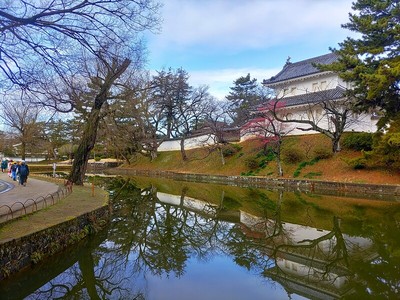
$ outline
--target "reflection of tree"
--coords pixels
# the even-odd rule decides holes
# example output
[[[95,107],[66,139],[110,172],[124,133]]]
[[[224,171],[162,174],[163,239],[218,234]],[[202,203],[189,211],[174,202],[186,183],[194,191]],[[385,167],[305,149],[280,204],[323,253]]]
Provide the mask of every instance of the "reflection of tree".
[[[370,236],[374,243],[377,253],[376,257],[371,261],[362,259],[352,260],[352,268],[358,273],[352,285],[360,299],[400,299],[400,255],[399,251],[400,247],[400,233],[399,212],[399,208],[392,207],[387,212],[385,216],[386,220],[377,220],[371,224],[364,221],[360,226],[363,230],[363,234]]]
[[[400,242],[396,239],[399,234],[399,225],[392,221],[390,228],[366,227],[360,235],[372,236],[378,246],[378,253],[371,251],[371,240],[360,237],[351,237],[343,233],[340,219],[334,216],[332,229],[327,231],[285,222],[283,207],[285,194],[281,191],[277,202],[270,199],[267,193],[253,188],[246,195],[254,201],[264,213],[261,218],[239,210],[238,199],[222,192],[220,201],[217,205],[190,198],[190,185],[183,188],[180,195],[174,195],[172,205],[166,201],[161,202],[160,193],[151,185],[146,188],[138,188],[134,181],[116,178],[109,187],[113,192],[113,219],[109,229],[107,238],[94,252],[92,247],[86,247],[80,253],[75,265],[34,293],[39,298],[45,298],[136,299],[144,299],[145,295],[143,288],[137,287],[135,292],[135,279],[142,277],[146,281],[146,271],[158,276],[180,276],[185,273],[187,261],[191,256],[205,261],[215,255],[227,254],[239,265],[256,274],[280,283],[291,293],[294,285],[310,288],[340,296],[351,288],[357,294],[365,297],[385,295],[385,298],[394,298],[399,289],[399,269],[400,261],[394,250],[400,248]],[[237,216],[234,224],[223,221],[218,217]],[[346,282],[350,275],[356,286]],[[315,232],[312,236],[308,236],[309,231]],[[361,238],[365,244],[358,243]],[[286,269],[286,263],[292,267]]]
[[[315,239],[304,239],[294,244],[281,244],[276,246],[272,253],[273,257],[278,258],[281,253],[286,252],[299,252],[303,253],[307,250],[308,259],[319,261],[318,266],[310,263],[308,275],[315,277],[316,273],[320,274],[320,278],[324,280],[331,277],[331,272],[336,272],[339,266],[342,271],[344,266],[347,270],[347,275],[350,275],[349,267],[348,254],[346,243],[340,228],[340,220],[338,217],[334,217],[333,222],[333,229],[329,232]],[[323,250],[320,245],[325,241],[329,241],[334,244],[330,248],[328,252]],[[280,273],[282,270],[280,267],[279,269]],[[333,278],[334,281],[337,278]]]
[[[140,292],[135,295],[131,290],[124,286],[126,279],[118,270],[121,270],[121,262],[113,257],[109,251],[100,246],[103,251],[93,252],[91,243],[80,247],[76,263],[65,272],[51,280],[45,285],[33,293],[28,299],[32,298],[39,299],[74,299],[78,298],[99,299],[108,299],[112,295],[113,297],[134,299],[141,295]]]
[[[245,221],[246,225],[236,226],[231,230],[231,235],[228,243],[229,253],[234,256],[235,262],[248,269],[267,276],[286,284],[286,280],[307,286],[331,292],[337,288],[339,295],[344,289],[345,284],[352,273],[350,269],[348,247],[353,246],[344,236],[341,230],[339,217],[334,217],[332,231],[321,232],[316,236],[301,238],[298,232],[305,229],[301,226],[284,222],[282,216],[283,191],[281,192],[275,208],[265,209],[265,218],[248,217],[250,220]]]
[[[265,216],[264,218],[258,218],[252,225],[253,232],[243,225],[233,227],[230,231],[230,237],[227,243],[229,253],[234,256],[235,262],[239,265],[260,273],[265,269],[272,266],[273,262],[267,255],[269,251],[266,250],[266,246],[273,242],[275,237],[281,236],[283,233],[283,229],[281,219],[281,214],[282,192],[279,193],[279,201],[272,211],[270,218],[268,218],[270,211],[269,198],[263,193],[254,194],[257,192],[253,191],[253,197],[257,196],[259,198],[264,200],[265,204],[263,208]],[[262,235],[255,235],[254,232],[262,233]]]
[[[133,183],[125,187],[123,193],[119,193],[119,197],[114,205],[118,220],[111,231],[116,233],[110,235],[109,239],[113,241],[121,256],[125,256],[126,261],[131,253],[130,259],[134,271],[148,270],[157,275],[175,273],[176,276],[181,276],[184,272],[187,259],[192,255],[205,259],[211,248],[215,245],[215,241],[223,230],[219,221],[188,210],[183,207],[186,190],[183,189],[181,197],[181,205],[175,206],[157,201],[156,189],[152,187],[141,189],[135,188]],[[125,183],[116,181],[113,187],[121,186]]]

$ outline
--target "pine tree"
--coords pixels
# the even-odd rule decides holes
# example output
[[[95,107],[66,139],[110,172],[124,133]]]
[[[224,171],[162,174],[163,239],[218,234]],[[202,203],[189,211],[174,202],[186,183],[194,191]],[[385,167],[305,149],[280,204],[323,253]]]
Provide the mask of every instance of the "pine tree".
[[[360,110],[367,111],[375,108],[381,110],[382,117],[377,125],[381,128],[390,123],[400,112],[400,18],[400,9],[399,0],[357,0],[352,7],[355,12],[349,14],[350,22],[341,26],[362,35],[356,38],[349,37],[339,44],[340,48],[332,50],[340,55],[339,61],[330,66],[321,68],[339,72],[340,76],[346,81],[353,84],[354,88],[349,91],[350,96],[355,97]]]
[[[257,79],[251,79],[250,74],[247,74],[247,76],[238,78],[234,82],[234,86],[229,88],[232,90],[226,98],[230,103],[230,113],[235,125],[241,125],[248,121],[250,117],[250,110],[255,108],[257,104],[261,103],[262,97],[259,88],[257,84]]]

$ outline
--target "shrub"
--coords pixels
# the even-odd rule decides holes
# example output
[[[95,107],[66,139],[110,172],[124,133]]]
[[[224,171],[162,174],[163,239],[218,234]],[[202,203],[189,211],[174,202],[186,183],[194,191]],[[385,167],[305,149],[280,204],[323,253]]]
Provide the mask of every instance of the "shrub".
[[[272,161],[274,160],[276,156],[272,148],[270,147],[266,147],[268,148],[264,149],[257,154],[256,156],[257,158],[261,158],[266,161]]]
[[[259,167],[259,163],[255,157],[250,157],[245,159],[245,163],[246,167],[250,169],[251,170],[255,170]]]
[[[361,133],[350,133],[343,136],[343,139],[342,144],[344,148],[349,149],[360,151],[365,150],[363,151],[368,151],[372,150],[373,142],[373,134],[371,133],[363,132]]]
[[[322,159],[327,159],[331,157],[332,157],[333,154],[331,150],[325,147],[321,146],[317,147],[313,150],[313,157],[314,161],[316,158],[317,160]]]
[[[314,158],[313,160],[309,161],[304,161],[299,164],[297,168],[294,172],[293,176],[296,177],[298,177],[300,174],[302,169],[309,165],[313,165],[319,161],[319,158]]]
[[[292,148],[288,148],[282,151],[282,161],[288,164],[295,164],[300,162],[304,160],[305,156],[303,152],[298,149]]]
[[[254,171],[250,171],[246,172],[242,172],[241,175],[242,176],[252,176],[256,175],[252,172]]]
[[[352,167],[354,169],[362,169],[366,168],[367,164],[367,160],[366,159],[362,157],[363,158],[358,158],[347,161],[346,161],[348,165]]]
[[[224,146],[223,151],[222,151],[224,156],[227,157],[231,156],[235,154],[241,150],[242,148],[241,146],[234,144],[228,144]]]

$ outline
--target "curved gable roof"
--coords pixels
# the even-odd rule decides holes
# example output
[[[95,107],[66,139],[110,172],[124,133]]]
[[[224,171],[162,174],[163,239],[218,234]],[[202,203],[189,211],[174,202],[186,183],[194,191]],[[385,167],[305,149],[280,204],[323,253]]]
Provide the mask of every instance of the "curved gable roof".
[[[322,64],[327,65],[332,63],[338,60],[338,55],[334,53],[330,53],[324,55],[297,62],[293,63],[288,62],[278,74],[274,76],[269,79],[264,80],[263,83],[265,85],[273,84],[292,79],[314,74],[322,72],[314,66],[317,64]]]
[[[345,89],[341,87],[337,87],[334,89],[324,90],[316,92],[308,93],[301,95],[297,95],[295,96],[282,98],[280,101],[286,105],[287,107],[299,105],[320,103],[326,101],[337,100],[345,97]]]

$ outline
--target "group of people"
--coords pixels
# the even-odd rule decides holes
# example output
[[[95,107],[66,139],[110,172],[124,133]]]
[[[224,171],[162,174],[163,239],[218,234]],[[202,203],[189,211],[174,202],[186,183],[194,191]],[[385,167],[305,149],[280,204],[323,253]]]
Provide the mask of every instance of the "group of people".
[[[1,163],[1,169],[2,173],[7,172],[8,174],[12,179],[12,180],[17,181],[18,179],[19,184],[23,186],[26,186],[27,180],[29,173],[29,168],[25,161],[23,160],[19,162],[14,161],[12,160],[8,160],[4,158]]]

